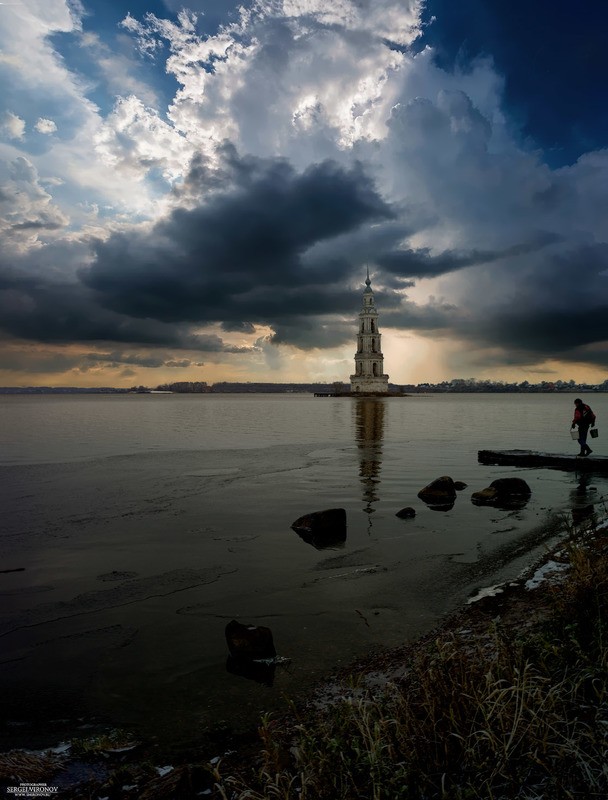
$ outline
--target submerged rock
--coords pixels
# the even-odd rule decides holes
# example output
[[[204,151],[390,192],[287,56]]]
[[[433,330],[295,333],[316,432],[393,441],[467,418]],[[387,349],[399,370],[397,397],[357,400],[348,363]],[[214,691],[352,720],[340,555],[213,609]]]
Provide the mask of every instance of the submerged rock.
[[[455,481],[454,483],[454,487],[457,491],[461,491],[467,488],[467,484],[461,481]]]
[[[232,619],[226,626],[225,633],[230,654],[233,658],[253,660],[264,659],[273,659],[276,655],[276,651],[271,630],[264,626],[246,625]]]
[[[290,527],[305,541],[318,549],[340,545],[346,541],[346,513],[344,508],[334,508],[307,514],[297,519]]]
[[[396,512],[396,516],[402,519],[407,519],[416,517],[416,512],[414,508],[410,507],[406,507]]]
[[[453,507],[456,496],[456,490],[454,482],[450,476],[443,476],[433,481],[425,487],[418,493],[418,497],[431,507],[440,508],[443,510],[448,510]]]
[[[512,508],[521,508],[526,504],[531,494],[531,490],[528,484],[522,478],[501,478],[493,481],[490,485],[484,489],[473,493],[470,500],[477,505],[492,505],[507,509]]]

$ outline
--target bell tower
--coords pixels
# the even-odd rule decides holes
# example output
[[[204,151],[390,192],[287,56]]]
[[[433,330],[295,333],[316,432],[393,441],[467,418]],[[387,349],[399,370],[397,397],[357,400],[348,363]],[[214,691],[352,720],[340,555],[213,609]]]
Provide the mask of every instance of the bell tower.
[[[363,305],[359,315],[359,327],[357,337],[357,351],[355,355],[355,373],[350,376],[351,393],[360,393],[388,394],[388,376],[384,374],[383,357],[381,346],[381,336],[378,326],[378,313],[376,309],[369,274],[369,268],[367,268],[366,287],[363,294]]]

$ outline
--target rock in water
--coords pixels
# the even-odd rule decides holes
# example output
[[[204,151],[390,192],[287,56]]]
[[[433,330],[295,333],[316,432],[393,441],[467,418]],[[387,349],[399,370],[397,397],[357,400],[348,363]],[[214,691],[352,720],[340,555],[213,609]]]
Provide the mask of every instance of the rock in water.
[[[435,480],[425,487],[418,493],[418,497],[428,505],[433,506],[452,506],[456,498],[456,490],[454,482],[450,476],[443,476]]]
[[[416,514],[415,508],[410,507],[406,507],[396,512],[396,516],[400,518],[405,519],[414,518]]]
[[[346,540],[346,513],[344,508],[334,508],[307,514],[297,519],[290,527],[305,541],[318,549],[343,544]]]
[[[270,659],[276,657],[276,651],[271,630],[265,626],[246,625],[232,619],[226,626],[225,633],[230,654],[235,658],[255,660],[256,659]]]
[[[512,508],[521,508],[526,504],[531,494],[531,490],[528,484],[522,478],[501,478],[493,481],[489,486],[484,489],[473,493],[471,499],[474,504],[481,505],[493,505],[507,509]]]

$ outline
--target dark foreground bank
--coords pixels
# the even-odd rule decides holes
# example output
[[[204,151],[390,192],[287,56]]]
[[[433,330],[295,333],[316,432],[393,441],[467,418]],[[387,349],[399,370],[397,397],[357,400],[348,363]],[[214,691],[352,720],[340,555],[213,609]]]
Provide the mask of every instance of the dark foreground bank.
[[[92,798],[156,800],[208,797],[229,799],[328,800],[419,798],[598,798],[608,796],[608,524],[579,523],[553,552],[518,580],[486,590],[437,629],[414,644],[373,656],[326,682],[304,705],[281,717],[261,719],[259,730],[239,741],[215,739],[216,753],[197,751],[167,754],[131,741],[129,735],[118,731],[78,738],[63,752],[41,754],[14,752],[0,756],[0,772],[7,792],[37,782],[34,797],[58,787],[54,795],[69,799]]]

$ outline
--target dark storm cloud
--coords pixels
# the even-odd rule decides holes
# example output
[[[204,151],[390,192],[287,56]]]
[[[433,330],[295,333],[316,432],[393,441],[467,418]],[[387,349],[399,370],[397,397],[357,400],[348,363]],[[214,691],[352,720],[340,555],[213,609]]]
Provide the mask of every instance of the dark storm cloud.
[[[424,306],[407,299],[402,300],[400,307],[382,314],[381,319],[383,327],[390,327],[413,330],[423,333],[448,334],[455,333],[459,327],[459,310],[455,305],[431,298]]]
[[[451,250],[444,251],[438,255],[432,255],[430,248],[410,249],[397,249],[380,254],[376,259],[379,266],[391,273],[408,278],[428,278],[435,277],[469,267],[488,263],[512,256],[522,255],[541,248],[558,240],[557,236],[546,233],[540,233],[530,242],[495,251],[483,251],[473,250],[466,252]]]
[[[58,230],[65,227],[65,221],[59,221],[51,216],[49,215],[43,215],[38,220],[28,220],[11,225],[11,229],[15,231],[34,230],[42,231],[43,230]]]
[[[81,362],[81,358],[72,354],[14,350],[0,350],[0,369],[10,371],[22,371],[30,373],[61,373],[74,368]]]
[[[123,353],[118,351],[108,353],[87,353],[79,357],[79,364],[101,364],[113,368],[119,365],[129,365],[147,368],[176,367],[189,367],[194,363],[189,359],[174,360],[174,358],[156,354]]]
[[[565,358],[569,352],[596,342],[608,339],[608,302],[595,308],[577,307],[562,309],[551,309],[529,306],[525,309],[520,309],[496,315],[492,320],[483,321],[474,327],[474,338],[479,341],[500,344],[546,357]]]
[[[54,282],[46,277],[4,267],[0,262],[0,331],[10,337],[33,341],[60,344],[76,342],[115,342],[166,346],[210,352],[242,352],[243,348],[236,348],[224,344],[220,337],[212,334],[193,334],[187,325],[173,325],[150,319],[137,319],[101,307],[90,290],[78,283]]]
[[[548,255],[530,271],[523,270],[513,276],[519,280],[507,291],[508,305],[494,307],[492,314],[480,314],[471,334],[493,342],[507,344],[512,347],[562,359],[568,351],[608,340],[608,244],[599,244],[572,248],[567,251]],[[595,352],[592,348],[588,353],[592,359]]]
[[[277,316],[333,313],[353,309],[354,298],[336,285],[345,281],[352,268],[348,261],[335,261],[330,269],[322,262],[303,262],[302,255],[316,244],[357,229],[376,220],[389,219],[393,214],[377,193],[373,184],[358,164],[347,171],[329,160],[312,166],[299,174],[283,159],[238,158],[228,153],[227,166],[232,182],[230,188],[191,209],[178,208],[148,233],[119,233],[95,245],[95,263],[80,276],[105,308],[136,318],[149,317],[169,323],[223,322],[225,326],[259,323],[272,324]],[[192,173],[187,180],[192,195]]]
[[[505,99],[510,114],[521,125],[524,137],[530,138],[544,148],[546,161],[557,166],[573,162],[586,151],[608,145],[608,107],[597,100],[605,95],[605,77],[608,72],[608,49],[605,45],[608,8],[604,0],[588,0],[580,9],[566,0],[491,0],[426,0],[424,11],[425,26],[417,47],[433,46],[438,66],[449,70],[469,68],[471,60],[478,56],[491,56],[498,70],[505,78]]]
[[[301,256],[317,244],[357,231],[376,220],[390,219],[392,213],[358,164],[346,171],[328,160],[298,173],[283,159],[240,158],[229,145],[223,151],[223,191],[218,181],[205,201],[196,197],[208,189],[208,172],[201,160],[196,160],[182,187],[193,208],[178,208],[144,234],[139,229],[114,234],[105,242],[94,240],[92,266],[80,269],[76,279],[58,281],[52,263],[44,273],[35,266],[33,254],[10,264],[0,262],[0,329],[10,337],[52,343],[85,342],[137,343],[216,352],[244,353],[251,348],[225,344],[219,336],[192,334],[193,326],[218,321],[224,330],[246,334],[255,331],[255,324],[273,325],[291,316],[301,319],[309,315],[353,314],[361,299],[358,292],[343,289],[353,267],[349,259],[316,259],[305,261]],[[297,334],[294,326],[285,323],[279,338],[306,342],[306,329]],[[69,242],[53,251],[50,258],[72,260]],[[329,327],[324,345],[334,344]],[[317,331],[309,336],[318,342]]]
[[[132,320],[100,308],[78,283],[53,283],[39,276],[6,272],[0,276],[0,328],[14,337],[32,340],[61,343],[77,341],[112,340],[129,342],[146,341],[161,343],[164,334],[148,322]]]
[[[485,364],[530,365],[549,358],[576,363],[582,362],[601,367],[606,366],[608,347],[608,245],[572,247],[566,252],[543,254],[543,258],[523,259],[523,263],[510,262],[508,271],[471,275],[469,285],[472,303],[465,308],[463,302],[457,306],[433,300],[423,306],[406,299],[399,310],[382,315],[383,325],[408,328],[442,338],[468,341],[473,349],[480,352]],[[485,302],[479,302],[480,296],[485,298]]]
[[[230,332],[238,332],[244,334],[250,334],[255,332],[255,327],[252,322],[242,321],[232,321],[228,322],[222,322],[221,327],[223,331]]]
[[[414,330],[435,338],[467,341],[477,355],[478,365],[532,365],[547,358],[606,367],[608,359],[608,244],[572,246],[562,252],[535,253],[523,247],[513,248],[525,257],[506,262],[507,269],[472,273],[466,285],[471,299],[453,303],[431,297],[424,305],[405,297],[398,308],[390,308],[381,313],[381,326]],[[391,295],[385,295],[390,304]]]
[[[93,369],[115,369],[124,365],[137,366],[147,368],[176,367],[183,368],[202,365],[189,359],[176,359],[152,353],[124,353],[117,351],[106,353],[99,352],[79,353],[42,351],[25,347],[0,351],[0,370],[21,371],[32,373],[61,373],[71,370],[82,372],[87,372]]]
[[[275,345],[287,343],[305,350],[318,348],[322,349],[331,346],[338,346],[354,342],[354,328],[352,320],[326,319],[313,318],[309,316],[294,316],[283,320],[279,319],[274,322],[274,335],[270,338],[270,342]]]

